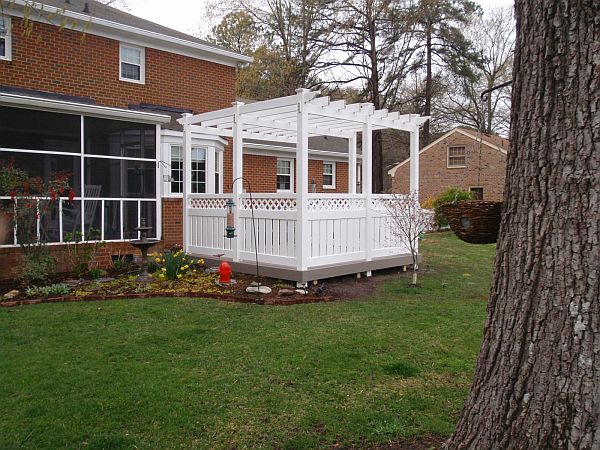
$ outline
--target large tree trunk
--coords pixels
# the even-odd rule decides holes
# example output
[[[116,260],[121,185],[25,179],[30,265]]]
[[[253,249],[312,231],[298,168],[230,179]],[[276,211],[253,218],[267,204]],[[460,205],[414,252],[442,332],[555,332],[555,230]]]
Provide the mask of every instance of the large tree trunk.
[[[600,449],[600,39],[600,0],[516,0],[517,40],[513,80],[511,137],[504,202],[504,209],[484,337],[471,391],[455,432],[444,448],[497,449]]]

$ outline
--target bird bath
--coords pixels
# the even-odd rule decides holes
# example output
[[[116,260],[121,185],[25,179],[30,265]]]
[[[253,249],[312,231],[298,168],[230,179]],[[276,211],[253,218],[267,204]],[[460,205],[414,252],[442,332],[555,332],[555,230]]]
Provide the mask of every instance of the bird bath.
[[[146,226],[145,219],[142,219],[140,227],[133,229],[140,232],[140,239],[130,241],[130,244],[141,251],[142,256],[141,263],[141,269],[136,281],[141,282],[150,282],[154,279],[149,275],[148,268],[148,261],[147,257],[148,249],[160,242],[160,239],[148,239],[147,234],[153,228]]]

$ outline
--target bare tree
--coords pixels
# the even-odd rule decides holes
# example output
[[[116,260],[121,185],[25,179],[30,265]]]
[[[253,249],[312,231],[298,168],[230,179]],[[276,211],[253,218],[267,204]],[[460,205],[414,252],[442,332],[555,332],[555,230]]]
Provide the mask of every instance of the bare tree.
[[[412,257],[413,264],[412,285],[417,285],[417,280],[419,265],[418,256],[418,242],[423,233],[433,228],[434,222],[434,217],[433,212],[423,209],[420,205],[417,191],[414,191],[409,194],[392,194],[391,199],[382,202],[389,214],[391,219],[391,231],[394,236],[403,243],[407,245]]]
[[[417,63],[413,60],[414,50],[412,23],[406,21],[406,13],[408,6],[408,0],[338,0],[331,4],[334,12],[331,16],[328,52],[321,66],[328,70],[327,82],[338,86],[352,84],[361,86],[359,93],[359,101],[373,103],[375,109],[387,108],[394,109],[396,96],[405,76]],[[373,135],[373,192],[382,192],[384,174],[381,132],[377,131]]]
[[[437,100],[437,104],[432,107],[434,115],[451,126],[458,124],[474,128],[489,134],[498,133],[507,134],[510,120],[510,88],[506,87],[492,93],[484,105],[481,101],[480,96],[481,92],[511,80],[515,40],[515,25],[512,6],[494,8],[470,24],[465,33],[473,44],[474,48],[481,56],[481,61],[473,67],[475,78],[460,77],[450,72],[445,81],[448,87],[446,96]]]
[[[513,77],[511,125],[503,213],[484,335],[471,390],[454,434],[446,445],[445,449],[600,449],[600,119],[600,29],[598,0],[516,0],[516,40]]]

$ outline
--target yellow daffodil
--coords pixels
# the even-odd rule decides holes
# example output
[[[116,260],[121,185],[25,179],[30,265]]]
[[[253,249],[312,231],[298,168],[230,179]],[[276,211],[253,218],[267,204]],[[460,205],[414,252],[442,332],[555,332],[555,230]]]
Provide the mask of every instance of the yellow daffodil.
[[[178,274],[177,277],[178,278],[182,278],[183,275],[182,274]]]
[[[167,269],[163,267],[162,269],[161,267],[161,271],[166,272],[167,270]]]
[[[161,261],[161,259],[159,258],[155,258],[155,261],[158,263],[162,262]]]

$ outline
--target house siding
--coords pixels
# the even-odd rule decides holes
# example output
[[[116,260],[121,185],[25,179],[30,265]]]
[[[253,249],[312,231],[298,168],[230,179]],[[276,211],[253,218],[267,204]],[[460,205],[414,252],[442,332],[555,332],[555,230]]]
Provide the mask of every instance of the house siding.
[[[472,187],[482,187],[484,192],[484,200],[502,201],[506,168],[506,154],[485,144],[481,145],[481,159],[479,155],[479,143],[475,140],[458,132],[454,132],[450,135],[420,154],[419,200],[423,201],[436,196],[450,188],[455,187],[468,191]],[[410,174],[410,164],[407,162],[398,168],[393,176],[392,187],[394,192],[409,193]],[[466,168],[447,168],[447,149],[452,146],[464,146],[466,150]]]

